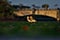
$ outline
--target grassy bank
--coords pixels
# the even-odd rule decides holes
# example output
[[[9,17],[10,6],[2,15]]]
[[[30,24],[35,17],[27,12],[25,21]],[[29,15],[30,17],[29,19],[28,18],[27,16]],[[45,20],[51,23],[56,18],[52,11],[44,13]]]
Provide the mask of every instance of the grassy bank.
[[[59,35],[60,31],[60,24],[59,26],[60,23],[53,21],[49,22],[51,21],[42,22],[44,21],[41,22],[41,21],[35,23],[31,23],[23,21],[16,21],[10,22],[12,21],[8,22],[10,21],[6,22],[0,22],[0,35],[4,35],[2,34],[9,35],[18,35],[23,36],[21,35],[26,36],[35,36],[39,35],[37,36],[42,35]],[[29,28],[26,30],[23,29],[25,26]]]

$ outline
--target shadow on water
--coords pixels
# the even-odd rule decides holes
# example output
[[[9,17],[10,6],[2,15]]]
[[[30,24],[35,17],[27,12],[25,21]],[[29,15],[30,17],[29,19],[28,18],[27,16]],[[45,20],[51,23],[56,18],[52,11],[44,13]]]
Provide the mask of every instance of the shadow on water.
[[[34,16],[32,17],[38,21],[57,21],[57,19],[52,17],[40,15],[29,15],[25,16],[15,16],[16,19],[22,21],[27,21],[27,16]]]
[[[58,20],[52,17],[40,15],[35,15],[34,18],[38,21],[56,21]]]
[[[14,18],[13,19],[5,18],[1,20],[7,21],[11,20],[12,21],[27,21],[27,16],[32,16],[35,20],[40,21],[57,21],[57,19],[52,17],[40,15],[32,15],[20,16],[14,15]]]

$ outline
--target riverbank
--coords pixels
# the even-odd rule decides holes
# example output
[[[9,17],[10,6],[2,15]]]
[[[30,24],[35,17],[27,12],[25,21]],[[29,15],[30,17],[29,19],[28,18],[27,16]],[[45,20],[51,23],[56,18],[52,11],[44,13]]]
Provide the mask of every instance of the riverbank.
[[[35,23],[31,23],[24,21],[3,21],[1,22],[0,20],[0,35],[5,35],[3,34],[8,35],[15,35],[26,36],[30,36],[43,35],[60,35],[59,32],[60,34],[60,24],[59,26],[60,23],[53,21],[47,21],[43,22],[45,21],[40,21]],[[29,27],[27,28],[29,29],[25,30],[26,28],[24,30],[24,27]]]

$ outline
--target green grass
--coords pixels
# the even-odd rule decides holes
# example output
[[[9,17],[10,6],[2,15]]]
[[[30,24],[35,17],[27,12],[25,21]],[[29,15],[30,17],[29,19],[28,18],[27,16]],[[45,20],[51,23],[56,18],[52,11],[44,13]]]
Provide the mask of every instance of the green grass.
[[[52,21],[41,22],[40,20],[40,22],[32,23],[27,22],[23,21],[16,21],[14,22],[0,22],[0,34],[4,35],[2,34],[9,35],[18,35],[23,36],[21,35],[27,36],[31,36],[44,35],[59,35],[60,32],[56,30],[59,30],[60,28],[60,23]],[[25,26],[28,26],[29,29],[25,31],[26,30],[23,30],[24,25]]]

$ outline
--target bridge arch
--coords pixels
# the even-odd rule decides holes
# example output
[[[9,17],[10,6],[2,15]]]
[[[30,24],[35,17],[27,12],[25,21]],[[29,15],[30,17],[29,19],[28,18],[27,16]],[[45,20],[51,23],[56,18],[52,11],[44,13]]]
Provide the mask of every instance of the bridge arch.
[[[21,10],[17,12],[14,13],[18,16],[25,16],[34,14],[35,15],[41,15],[46,16],[50,18],[57,19],[59,22],[60,18],[59,16],[58,18],[58,12],[59,10],[54,9],[50,9],[46,10],[42,9],[36,10],[35,13],[32,13],[33,10],[32,9],[30,10],[31,9],[27,9],[25,10]]]

